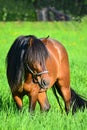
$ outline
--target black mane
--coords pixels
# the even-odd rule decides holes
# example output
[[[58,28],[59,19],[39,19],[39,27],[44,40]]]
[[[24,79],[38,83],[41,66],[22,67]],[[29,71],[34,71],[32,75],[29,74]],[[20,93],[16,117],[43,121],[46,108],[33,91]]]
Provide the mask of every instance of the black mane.
[[[46,60],[48,56],[48,52],[45,45],[43,44],[41,40],[32,35],[28,35],[30,36],[19,36],[14,42],[9,50],[6,58],[7,68],[7,77],[9,85],[12,89],[12,91],[15,91],[19,85],[20,86],[21,86],[25,71],[25,63],[32,64],[30,63],[39,62],[43,67],[45,64],[45,60]],[[31,38],[32,40],[32,45],[31,42]]]
[[[32,45],[29,40],[29,45],[25,55],[25,61],[28,62],[28,63],[30,66],[32,62],[33,63],[37,62],[42,66],[46,65],[45,64],[45,62],[48,56],[48,52],[46,47],[41,40],[37,38],[34,36],[30,36],[30,41],[32,37]]]

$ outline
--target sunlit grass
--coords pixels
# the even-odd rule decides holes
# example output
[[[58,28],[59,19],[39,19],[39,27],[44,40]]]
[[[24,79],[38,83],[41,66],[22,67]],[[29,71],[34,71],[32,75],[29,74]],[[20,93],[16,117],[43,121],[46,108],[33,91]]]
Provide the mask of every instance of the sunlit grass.
[[[87,99],[87,23],[87,19],[83,19],[81,23],[75,22],[74,21],[70,22],[40,22],[42,23],[36,22],[31,23],[29,22],[9,22],[5,23],[1,22],[0,25],[0,130],[9,130],[7,129],[14,130],[27,130],[25,129],[32,130],[37,130],[35,129],[42,130],[58,130],[56,129],[65,130],[87,130],[87,109],[83,112],[78,111],[73,117],[70,112],[68,116],[67,116],[64,111],[62,114],[59,106],[51,90],[52,89],[48,90],[48,98],[51,105],[51,108],[48,113],[40,113],[39,106],[37,103],[36,109],[34,114],[32,116],[28,111],[28,99],[26,96],[24,99],[24,106],[22,114],[18,112],[12,98],[10,90],[7,81],[6,76],[6,72],[5,61],[6,55],[11,45],[15,39],[16,38],[20,35],[27,35],[32,34],[38,37],[47,37],[48,35],[52,38],[54,38],[61,42],[65,47],[68,53],[69,57],[70,67],[71,81],[71,85],[79,94],[85,96]],[[62,99],[60,98],[62,106],[63,108],[64,106]]]

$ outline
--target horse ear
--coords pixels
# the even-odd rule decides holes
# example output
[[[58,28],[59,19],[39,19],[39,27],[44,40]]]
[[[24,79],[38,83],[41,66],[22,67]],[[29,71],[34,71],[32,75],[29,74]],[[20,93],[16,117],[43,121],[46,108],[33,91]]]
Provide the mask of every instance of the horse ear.
[[[29,40],[29,46],[32,46],[33,42],[33,38],[31,37]]]
[[[45,43],[46,46],[47,40],[49,38],[49,34],[47,37],[42,39],[42,42]]]

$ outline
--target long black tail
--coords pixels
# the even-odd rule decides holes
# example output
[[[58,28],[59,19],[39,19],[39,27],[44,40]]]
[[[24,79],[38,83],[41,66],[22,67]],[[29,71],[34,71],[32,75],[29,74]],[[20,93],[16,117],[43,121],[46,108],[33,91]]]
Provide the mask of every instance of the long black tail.
[[[72,113],[75,113],[79,108],[81,111],[85,111],[83,110],[87,108],[87,102],[86,98],[85,98],[78,94],[71,88],[71,101]]]
[[[87,102],[86,98],[85,98],[78,94],[71,88],[71,101],[70,105],[72,110],[72,114],[73,114],[78,110],[84,111],[87,107]],[[56,85],[52,87],[54,88],[52,89],[55,96],[62,111],[64,111],[62,109],[61,104],[59,100],[59,98],[57,92],[62,96],[62,93],[61,92]]]
[[[24,71],[24,62],[23,60],[24,54],[28,46],[29,38],[29,36],[21,36],[17,38],[12,45],[8,53],[6,58],[7,68],[7,74],[6,72],[8,81],[10,87],[12,91],[14,91],[18,88],[17,87],[21,86],[22,82],[23,75]]]
[[[60,108],[60,109],[63,114],[63,110],[60,102],[59,97],[57,93],[57,90],[60,95],[60,93],[58,89],[57,88],[55,84],[52,88],[53,93],[56,98]]]

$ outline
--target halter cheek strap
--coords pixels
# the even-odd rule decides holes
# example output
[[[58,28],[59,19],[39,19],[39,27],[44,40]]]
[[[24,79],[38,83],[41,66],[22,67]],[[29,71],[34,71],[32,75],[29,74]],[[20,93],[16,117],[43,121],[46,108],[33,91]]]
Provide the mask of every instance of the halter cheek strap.
[[[40,75],[48,73],[48,71],[46,70],[38,73],[34,73],[32,69],[30,68],[28,64],[26,64],[27,66],[27,68],[32,75],[35,76],[40,76]]]

